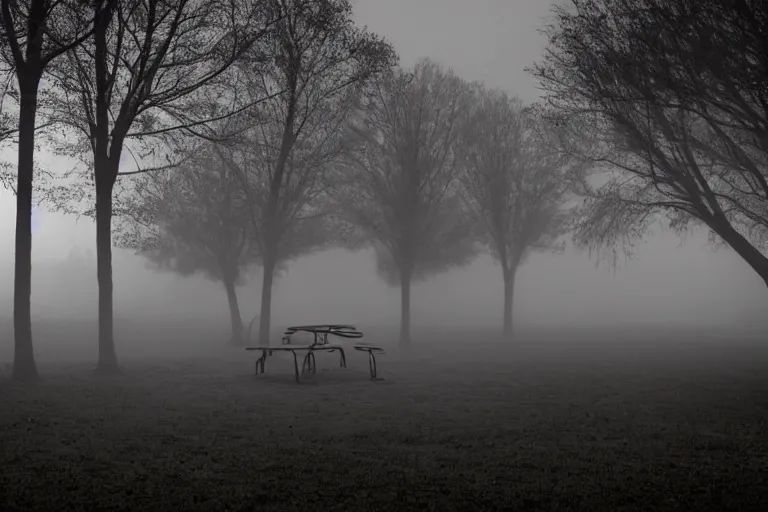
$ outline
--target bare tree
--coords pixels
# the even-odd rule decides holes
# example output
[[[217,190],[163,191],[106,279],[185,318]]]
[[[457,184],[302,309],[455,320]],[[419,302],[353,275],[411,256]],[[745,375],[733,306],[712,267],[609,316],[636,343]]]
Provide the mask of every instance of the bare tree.
[[[341,217],[360,230],[361,243],[368,243],[376,249],[380,275],[391,285],[399,284],[401,291],[401,321],[400,344],[410,344],[410,306],[412,282],[468,262],[474,254],[473,221],[463,210],[460,202],[456,150],[462,116],[468,112],[472,90],[468,84],[431,61],[423,60],[410,72],[397,70],[381,78],[371,91],[362,109],[360,122],[351,135],[358,139],[358,149],[349,156],[334,193],[336,206]]]
[[[4,145],[11,142],[19,143],[13,140],[18,131],[19,126],[18,117],[18,97],[15,85],[15,71],[13,67],[3,60],[0,65],[0,145]],[[6,189],[12,190],[16,193],[16,175],[13,164],[4,160],[0,162],[0,186]]]
[[[166,148],[173,134],[181,132],[204,136],[206,124],[234,115],[253,105],[238,103],[230,83],[237,79],[235,63],[269,33],[274,23],[268,0],[181,0],[170,2],[155,0],[100,0],[94,3],[93,37],[80,47],[69,52],[67,60],[54,74],[58,94],[50,99],[52,119],[73,129],[79,137],[71,148],[73,153],[92,161],[95,186],[95,213],[97,229],[97,269],[99,288],[99,370],[113,372],[118,370],[113,331],[112,226],[114,192],[123,154],[126,148],[136,162],[158,159],[158,152]],[[178,165],[165,151],[170,162],[129,172],[133,174]],[[142,150],[131,151],[126,142],[133,140]]]
[[[392,47],[377,36],[355,27],[349,0],[271,0],[272,9],[281,17],[265,51],[270,65],[254,71],[247,90],[258,96],[269,90],[277,89],[285,92],[260,106],[256,124],[232,152],[219,151],[242,178],[251,211],[257,244],[263,259],[263,273],[260,318],[259,344],[269,344],[272,290],[276,267],[291,259],[323,246],[329,240],[322,200],[329,184],[326,175],[331,165],[345,150],[344,127],[363,87],[370,79],[397,62]]]
[[[461,180],[468,209],[477,221],[483,242],[500,265],[504,282],[503,334],[510,338],[513,333],[513,303],[516,272],[532,250],[559,250],[563,245],[557,245],[557,238],[566,231],[569,212],[565,207],[568,191],[566,174],[571,172],[569,156],[560,150],[553,129],[537,116],[534,108],[524,108],[520,100],[508,96],[505,92],[482,90],[477,101],[477,106],[462,128],[461,146],[458,152],[463,168]]]
[[[701,222],[739,254],[768,284],[768,259],[763,252],[768,233],[768,182],[765,177],[768,152],[768,64],[765,49],[768,42],[768,4],[745,0],[587,0],[573,3],[573,9],[556,8],[555,21],[548,29],[550,43],[544,61],[533,69],[561,119],[571,122],[576,119],[592,140],[583,156],[599,164],[602,184],[584,187],[588,199],[575,239],[590,248],[608,247],[629,250],[633,241],[662,216],[676,229],[684,229],[693,221]]]
[[[211,143],[203,143],[194,149],[194,155],[179,168],[170,172],[147,173],[136,178],[133,191],[125,205],[126,214],[118,220],[117,246],[133,249],[161,270],[171,271],[185,276],[199,274],[223,284],[229,305],[232,331],[230,343],[239,346],[243,344],[243,325],[236,287],[243,284],[247,268],[259,259],[250,242],[250,219],[240,181],[218,157]]]
[[[31,224],[34,169],[35,135],[38,105],[38,91],[44,74],[51,63],[60,56],[81,44],[90,34],[91,27],[87,15],[87,6],[80,1],[56,0],[1,0],[0,5],[0,28],[2,40],[1,52],[3,60],[14,70],[18,88],[19,107],[18,128],[18,165],[15,190],[16,194],[15,263],[14,286],[14,322],[15,348],[13,378],[21,380],[36,380],[38,375],[34,357],[31,324]]]

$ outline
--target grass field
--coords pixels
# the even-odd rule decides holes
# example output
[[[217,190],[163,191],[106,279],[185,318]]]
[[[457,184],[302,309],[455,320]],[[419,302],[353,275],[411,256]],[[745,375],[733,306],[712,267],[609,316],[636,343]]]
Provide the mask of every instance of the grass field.
[[[379,358],[382,381],[369,382],[365,355],[348,350],[348,369],[339,369],[337,354],[318,355],[318,373],[296,386],[287,355],[269,357],[266,375],[252,376],[254,358],[240,350],[210,348],[183,353],[121,353],[126,374],[111,379],[94,374],[92,358],[59,361],[50,348],[40,364],[41,384],[22,388],[3,378],[0,383],[0,511],[71,510],[456,511],[532,510],[593,511],[766,511],[768,503],[768,346],[739,340],[663,339],[526,339],[515,344],[484,342],[460,343],[455,340],[422,343],[405,352],[393,348]]]

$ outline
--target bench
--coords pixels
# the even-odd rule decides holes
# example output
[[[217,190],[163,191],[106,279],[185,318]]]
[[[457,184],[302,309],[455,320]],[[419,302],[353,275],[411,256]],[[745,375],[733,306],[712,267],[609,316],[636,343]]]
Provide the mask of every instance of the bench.
[[[368,344],[357,344],[352,346],[355,350],[360,351],[367,352],[369,356],[369,366],[370,376],[371,380],[378,380],[377,373],[377,367],[375,355],[377,353],[384,353],[384,350],[380,347],[375,346]]]

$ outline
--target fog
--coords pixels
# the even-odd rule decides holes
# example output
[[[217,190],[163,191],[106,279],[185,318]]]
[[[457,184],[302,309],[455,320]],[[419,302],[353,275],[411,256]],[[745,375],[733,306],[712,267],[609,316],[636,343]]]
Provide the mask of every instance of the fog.
[[[709,245],[703,229],[682,239],[671,233],[660,232],[642,245],[633,259],[621,262],[615,272],[605,265],[598,267],[586,252],[570,248],[563,254],[534,254],[521,268],[516,290],[515,321],[520,328],[543,326],[584,326],[607,327],[631,324],[683,326],[702,325],[759,325],[766,293],[749,268],[728,248],[716,249]],[[286,274],[277,279],[274,295],[274,325],[278,331],[286,325],[319,322],[346,322],[380,326],[396,326],[399,318],[399,289],[386,286],[377,276],[374,257],[369,251],[352,252],[333,250],[308,256],[291,263]],[[39,211],[34,221],[33,317],[96,321],[97,288],[93,222]],[[223,285],[198,277],[187,278],[153,269],[143,259],[123,249],[114,252],[115,318],[155,322],[204,321],[227,327],[228,311]],[[502,282],[499,268],[488,255],[482,255],[469,266],[453,270],[414,286],[413,308],[414,326],[499,326],[501,317]],[[12,310],[13,246],[5,243],[0,254],[2,291],[0,306],[8,319]],[[244,321],[249,321],[259,310],[260,278],[258,270],[239,291]],[[1,216],[12,220],[13,206],[11,193],[3,192]],[[14,227],[7,221],[1,225],[3,239],[12,240]]]
[[[516,283],[515,323],[522,330],[539,326],[607,328],[632,325],[679,326],[739,326],[758,329],[765,324],[763,306],[768,296],[759,278],[729,249],[712,250],[705,231],[700,229],[683,238],[659,230],[640,247],[634,259],[623,263],[615,273],[609,267],[598,267],[586,253],[570,248],[563,254],[534,254],[522,267]],[[537,31],[550,7],[546,1],[456,0],[360,0],[355,3],[357,21],[391,40],[406,67],[424,55],[453,68],[462,78],[485,81],[491,87],[501,87],[529,102],[536,98],[535,80],[522,70],[538,57],[545,41]],[[287,325],[317,322],[346,322],[371,326],[396,326],[399,318],[399,289],[387,287],[377,276],[373,255],[365,250],[356,254],[334,249],[292,262],[287,273],[275,282],[272,331],[279,331]],[[34,218],[32,319],[64,319],[96,322],[95,230],[92,222],[38,210]],[[229,319],[223,286],[200,277],[184,278],[148,268],[144,260],[125,250],[114,250],[115,312],[117,322],[205,322],[226,332]],[[413,326],[500,326],[502,287],[500,270],[488,256],[481,256],[468,267],[459,268],[414,286],[412,304]],[[12,307],[14,206],[12,193],[3,190],[0,194],[0,238],[6,241],[0,248],[0,300],[5,335],[9,338]],[[239,291],[244,321],[249,322],[259,308],[260,281],[258,271]],[[73,165],[42,150],[40,163],[52,170]],[[441,13],[440,30],[426,30],[433,26],[437,4]],[[407,4],[409,16],[400,16]]]
[[[106,115],[83,116],[91,131],[100,192],[119,173],[166,163],[152,147],[130,154],[125,144],[120,168],[111,160],[127,125],[134,140],[203,126],[224,139],[210,147],[195,140],[169,172],[117,177],[137,184],[135,229],[112,250],[113,304],[102,264],[102,303],[97,279],[96,223],[47,210],[43,204],[32,209],[31,337],[26,306],[28,230],[19,237],[19,279],[14,283],[15,196],[0,181],[0,510],[761,510],[768,501],[768,260],[732,226],[728,199],[753,204],[763,228],[768,185],[760,174],[763,196],[745,171],[757,169],[767,133],[749,119],[766,119],[718,98],[701,100],[703,113],[647,99],[666,80],[640,66],[641,54],[653,63],[674,54],[658,72],[672,77],[683,67],[727,91],[735,79],[765,84],[768,66],[759,63],[768,31],[768,3],[702,0],[694,2],[569,1],[591,11],[562,30],[586,37],[571,61],[607,69],[576,70],[571,77],[597,76],[624,85],[644,84],[628,101],[596,88],[597,103],[646,110],[649,131],[614,121],[606,146],[655,174],[653,148],[661,140],[660,160],[688,161],[657,167],[666,171],[646,198],[650,178],[629,196],[602,194],[588,208],[573,208],[589,228],[580,239],[610,241],[651,206],[699,214],[743,256],[726,246],[715,248],[701,225],[680,236],[658,225],[635,248],[634,258],[601,264],[566,238],[564,251],[536,252],[555,245],[562,227],[573,227],[561,213],[588,194],[576,190],[582,169],[555,139],[571,128],[571,119],[554,127],[538,110],[522,107],[539,99],[536,79],[524,70],[542,57],[546,37],[540,33],[554,0],[352,0],[356,27],[350,28],[347,2],[44,2],[51,11],[65,11],[43,23],[16,17],[17,26],[45,27],[45,45],[53,48],[84,18],[69,16],[81,10],[94,17],[90,46],[77,47],[61,72],[84,94],[87,65],[117,52],[115,69],[127,68],[108,84],[133,92],[116,110],[110,144],[101,144]],[[53,154],[38,135],[35,171],[62,175],[81,163]],[[196,116],[215,116],[236,95],[250,105],[275,91],[265,108],[193,123]],[[262,302],[262,268],[253,267],[234,291],[245,262],[264,262],[267,285],[277,265],[271,302]],[[12,13],[42,2],[3,2],[0,29],[13,42]],[[379,250],[324,250],[286,261],[332,239],[340,247],[375,241]],[[400,57],[400,69],[390,75],[392,48],[355,35],[360,26],[385,37]],[[150,258],[180,271],[202,267],[219,280],[184,276],[150,266]],[[9,142],[0,151],[0,171],[15,171],[19,149]],[[235,47],[277,17],[253,51],[241,56]],[[486,253],[464,262],[482,240],[495,248],[504,268]],[[578,127],[575,146],[591,149],[594,126]],[[216,69],[229,54],[252,78]],[[725,169],[740,170],[752,192],[729,183]],[[728,55],[709,69],[695,48]],[[698,138],[708,124],[735,137]],[[205,75],[228,86],[196,89]],[[627,147],[611,146],[610,137],[627,131]],[[635,51],[654,39],[663,42],[658,52]],[[617,38],[616,54],[592,42]],[[20,183],[31,170],[21,151]],[[649,121],[679,110],[676,122]],[[750,48],[716,42],[753,39]],[[117,196],[112,206],[117,216],[128,208]],[[700,1],[708,18],[691,17]],[[38,123],[51,96],[41,96]],[[677,62],[673,44],[689,54]],[[33,71],[39,58],[16,67]]]

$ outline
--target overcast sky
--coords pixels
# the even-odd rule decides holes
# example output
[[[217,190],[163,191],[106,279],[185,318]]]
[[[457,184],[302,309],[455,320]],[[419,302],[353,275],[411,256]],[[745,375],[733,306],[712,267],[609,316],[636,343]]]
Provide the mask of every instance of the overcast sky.
[[[586,254],[570,250],[562,255],[536,255],[520,270],[515,317],[521,323],[694,322],[760,321],[767,296],[759,278],[730,250],[713,251],[706,243],[706,233],[702,231],[682,241],[672,234],[661,234],[648,239],[630,264],[620,269],[615,277],[608,268],[597,268]],[[355,0],[356,19],[393,42],[405,67],[425,55],[453,68],[460,76],[506,90],[529,102],[537,99],[536,81],[524,71],[541,53],[545,41],[537,31],[550,7],[546,0]],[[291,265],[289,274],[278,282],[275,292],[275,320],[276,324],[310,321],[395,321],[398,317],[399,291],[387,288],[378,280],[369,254],[348,254],[338,252],[305,258]],[[157,311],[161,304],[175,315],[217,315],[227,322],[226,301],[222,287],[197,279],[185,280],[146,271],[141,259],[119,250],[115,258],[116,305],[118,317],[130,311]],[[468,268],[456,270],[417,287],[413,301],[414,323],[500,321],[501,271],[485,256]],[[53,276],[42,277],[43,262],[64,258],[73,251],[94,250],[95,232],[91,221],[67,219],[50,213],[38,213],[35,220],[33,308],[38,315],[83,311],[95,319],[95,267],[86,271],[86,282],[76,294],[68,290],[66,302],[48,288]],[[13,220],[15,207],[10,193],[2,192],[0,200],[0,262],[0,306],[9,305],[12,295]],[[258,281],[242,290],[244,317],[258,310]],[[69,166],[73,163],[42,156],[43,163],[55,169]]]

